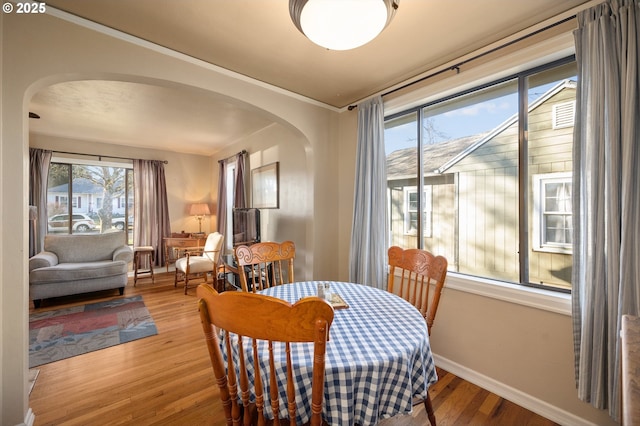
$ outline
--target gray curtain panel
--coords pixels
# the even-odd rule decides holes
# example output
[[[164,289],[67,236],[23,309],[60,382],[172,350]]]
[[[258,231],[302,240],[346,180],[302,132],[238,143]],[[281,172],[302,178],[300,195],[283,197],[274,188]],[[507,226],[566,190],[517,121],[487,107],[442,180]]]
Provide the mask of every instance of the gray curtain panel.
[[[29,205],[35,207],[36,213],[35,226],[29,226],[30,234],[30,257],[41,251],[44,245],[44,238],[47,233],[48,227],[47,200],[47,184],[50,164],[52,156],[52,151],[33,148],[30,148],[29,152],[30,156],[29,199]]]
[[[155,251],[155,262],[158,267],[165,264],[163,239],[171,234],[164,166],[163,161],[141,160],[135,159],[133,163],[134,169],[134,194],[136,206],[134,216],[134,246],[153,246]]]
[[[245,188],[246,182],[246,162],[247,152],[242,152],[236,155],[236,161],[235,184],[234,205],[235,208],[243,208],[247,207],[246,198],[246,186]]]
[[[386,221],[386,162],[384,146],[384,111],[382,98],[378,96],[358,105],[358,140],[356,158],[355,194],[350,253],[350,281],[380,288],[386,288],[387,240]]]
[[[576,377],[579,398],[601,409],[608,409],[611,417],[620,419],[620,359],[619,334],[622,314],[638,315],[640,304],[640,270],[638,238],[640,234],[640,126],[638,56],[640,37],[640,0],[611,0],[579,13],[575,38],[578,69],[577,112],[574,142],[574,206],[573,287],[572,294]]]

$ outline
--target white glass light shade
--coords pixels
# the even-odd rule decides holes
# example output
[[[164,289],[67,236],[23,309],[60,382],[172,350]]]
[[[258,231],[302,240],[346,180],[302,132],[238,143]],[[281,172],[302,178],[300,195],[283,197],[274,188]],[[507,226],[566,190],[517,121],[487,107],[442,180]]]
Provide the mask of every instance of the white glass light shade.
[[[398,0],[290,0],[290,14],[293,21],[300,31],[306,35],[312,42],[331,50],[349,50],[363,45],[374,39],[387,26],[394,14],[398,4]]]

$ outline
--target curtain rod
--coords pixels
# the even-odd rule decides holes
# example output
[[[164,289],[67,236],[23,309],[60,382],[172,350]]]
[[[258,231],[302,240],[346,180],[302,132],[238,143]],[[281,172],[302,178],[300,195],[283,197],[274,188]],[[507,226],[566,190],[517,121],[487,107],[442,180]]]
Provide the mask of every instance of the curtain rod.
[[[459,75],[461,66],[512,45],[533,36],[548,30],[576,18],[576,15],[572,15],[554,23],[513,40],[484,52],[478,54],[472,57],[459,62],[452,66],[440,70],[422,77],[418,79],[382,93],[380,96],[383,97],[404,89],[418,83],[422,82],[446,72],[455,70]],[[359,105],[355,104],[347,106],[349,111],[351,111]]]
[[[118,159],[127,160],[138,160],[135,158],[123,157],[107,155],[103,155],[89,154],[73,152],[61,151],[56,151],[54,150],[50,152],[61,154],[78,155],[85,156],[98,157],[99,161],[101,161],[103,157],[104,158]],[[154,161],[158,161],[164,163],[164,164],[168,164],[168,160],[151,160]]]
[[[228,161],[228,160],[232,159],[237,156],[239,155],[243,155],[249,153],[245,150],[243,150],[233,155],[223,159],[218,160],[219,163]]]

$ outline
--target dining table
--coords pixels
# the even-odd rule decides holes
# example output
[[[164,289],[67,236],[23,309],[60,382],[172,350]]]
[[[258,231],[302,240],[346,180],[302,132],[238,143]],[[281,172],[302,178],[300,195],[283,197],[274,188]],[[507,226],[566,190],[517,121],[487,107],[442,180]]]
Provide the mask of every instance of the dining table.
[[[323,416],[329,425],[360,426],[376,425],[382,419],[411,412],[414,399],[425,400],[429,386],[438,381],[425,320],[415,307],[400,297],[384,290],[361,284],[330,281],[306,281],[272,287],[258,292],[293,303],[305,297],[316,296],[319,284],[341,298],[348,307],[336,308],[326,347]],[[305,423],[311,418],[311,375],[301,374],[296,377],[296,399],[299,411],[297,423]],[[296,370],[311,371],[313,359],[313,343],[297,343],[291,345],[291,354]],[[265,357],[259,356],[262,374],[268,374],[266,348],[262,348]],[[286,383],[285,361],[277,371],[278,379]],[[279,416],[286,416],[286,404],[281,404]],[[267,416],[272,416],[270,404],[265,404]],[[248,364],[249,375],[253,375],[253,366]],[[263,377],[264,382],[268,383],[268,377]]]

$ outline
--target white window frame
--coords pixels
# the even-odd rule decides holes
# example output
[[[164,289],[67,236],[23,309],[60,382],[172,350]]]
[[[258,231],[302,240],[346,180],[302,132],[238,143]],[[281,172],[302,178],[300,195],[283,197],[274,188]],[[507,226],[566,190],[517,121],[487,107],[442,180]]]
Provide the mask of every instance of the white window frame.
[[[423,218],[422,222],[423,234],[423,238],[428,238],[432,237],[432,185],[425,185],[422,201],[423,205]],[[417,213],[417,209],[410,209],[410,194],[417,194],[418,188],[414,186],[403,187],[404,197],[404,210],[406,214],[404,216],[404,235],[417,235],[416,232],[411,231],[410,226],[411,221],[410,218],[410,213]]]
[[[562,172],[557,173],[537,174],[532,176],[533,188],[533,250],[543,252],[555,253],[572,254],[572,244],[550,243],[546,242],[544,236],[544,231],[545,201],[543,186],[547,183],[572,183],[572,172]]]

